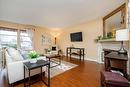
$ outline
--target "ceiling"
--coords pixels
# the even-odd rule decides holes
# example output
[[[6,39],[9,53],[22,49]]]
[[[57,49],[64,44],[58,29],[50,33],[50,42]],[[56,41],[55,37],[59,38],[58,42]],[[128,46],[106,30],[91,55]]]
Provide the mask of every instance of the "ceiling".
[[[107,14],[115,9],[125,2],[125,0],[0,0],[0,20],[3,20],[10,21],[18,23],[35,25],[42,26],[50,28],[62,28],[70,26],[83,22],[88,21],[105,16]]]

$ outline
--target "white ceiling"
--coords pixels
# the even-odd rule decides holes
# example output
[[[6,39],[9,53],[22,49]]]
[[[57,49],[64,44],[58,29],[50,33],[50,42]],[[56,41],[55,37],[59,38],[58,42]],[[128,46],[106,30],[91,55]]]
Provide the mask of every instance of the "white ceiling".
[[[0,0],[0,20],[3,20],[15,22],[25,24],[29,24],[43,26],[50,28],[62,28],[70,26],[76,24],[86,21],[88,21],[101,17],[105,16],[107,14],[125,2],[125,0]]]

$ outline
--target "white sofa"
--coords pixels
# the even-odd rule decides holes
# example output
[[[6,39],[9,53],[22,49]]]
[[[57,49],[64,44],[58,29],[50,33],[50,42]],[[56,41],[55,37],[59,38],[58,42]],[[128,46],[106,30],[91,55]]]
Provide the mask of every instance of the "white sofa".
[[[29,61],[28,60],[14,61],[11,57],[7,51],[5,51],[6,62],[7,70],[8,77],[9,81],[9,84],[12,84],[13,83],[21,80],[24,79],[24,71],[23,62]],[[31,76],[35,75],[40,73],[40,69],[38,68],[39,69],[35,69],[31,71]],[[43,67],[43,71],[44,73],[46,68],[44,67]],[[26,70],[26,77],[28,77],[28,73]],[[41,59],[44,57],[40,57],[37,59]]]

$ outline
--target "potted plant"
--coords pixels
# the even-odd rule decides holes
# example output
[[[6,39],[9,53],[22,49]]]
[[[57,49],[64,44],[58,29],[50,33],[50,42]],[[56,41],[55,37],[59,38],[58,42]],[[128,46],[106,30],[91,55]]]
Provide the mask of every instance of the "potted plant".
[[[30,63],[36,63],[37,61],[38,56],[39,56],[36,51],[30,51],[28,54],[28,58],[30,59]]]
[[[97,43],[98,41],[102,39],[102,36],[98,36],[94,41]]]

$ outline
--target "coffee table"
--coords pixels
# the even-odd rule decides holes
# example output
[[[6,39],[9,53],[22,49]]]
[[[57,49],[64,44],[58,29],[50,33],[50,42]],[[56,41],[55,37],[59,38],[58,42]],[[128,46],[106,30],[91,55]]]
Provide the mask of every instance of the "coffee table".
[[[46,58],[51,62],[56,64],[55,65],[50,67],[51,68],[55,67],[61,64],[61,56],[57,54],[45,54],[43,55],[47,57]],[[58,60],[53,60],[56,59]]]
[[[27,86],[28,87],[29,86],[30,87],[31,83],[30,82],[30,74],[31,70],[38,68],[40,68],[41,70],[41,81],[45,83],[47,86],[48,87],[50,87],[50,62],[49,61],[41,60],[37,60],[37,62],[35,63],[26,62],[22,63],[24,64],[24,87],[26,87],[26,83],[25,79],[26,81],[25,74],[25,68],[27,70],[29,75],[28,80],[29,78],[29,82]],[[43,75],[42,71],[42,67],[44,66],[48,67],[48,84],[42,79],[42,75],[43,77],[42,73]]]

